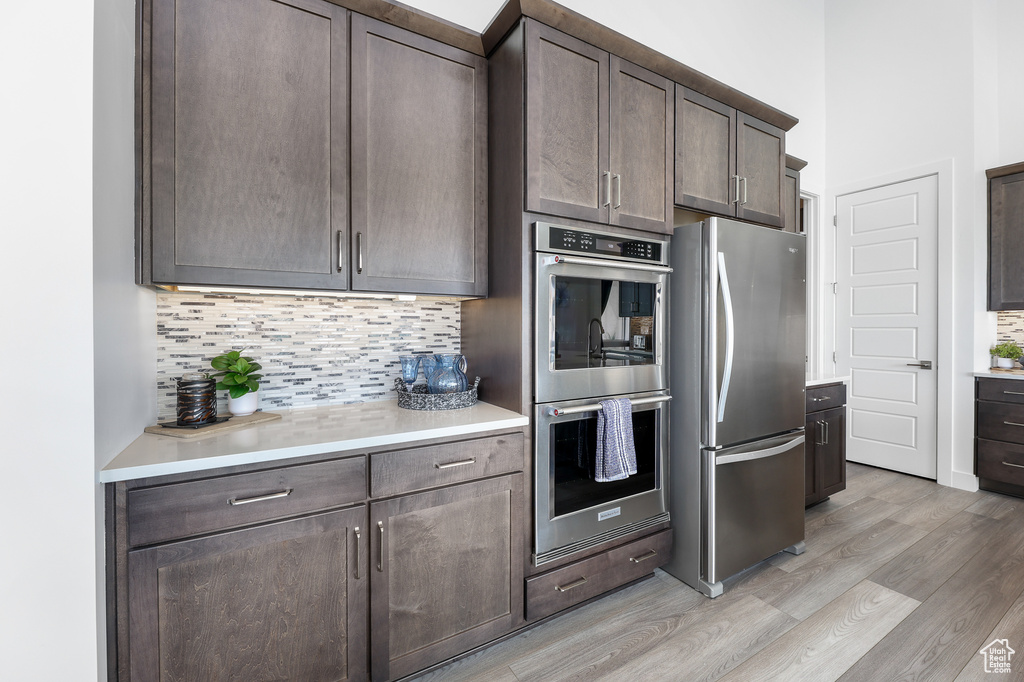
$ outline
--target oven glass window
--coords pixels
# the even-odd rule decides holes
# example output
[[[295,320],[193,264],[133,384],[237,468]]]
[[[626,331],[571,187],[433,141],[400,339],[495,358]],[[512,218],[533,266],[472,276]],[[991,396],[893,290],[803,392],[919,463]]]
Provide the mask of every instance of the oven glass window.
[[[655,308],[658,292],[654,283],[556,276],[554,282],[554,344],[555,348],[554,369],[559,370],[653,364],[655,355]]]
[[[583,419],[559,422],[551,424],[551,461],[553,481],[553,516],[559,516],[656,489],[656,462],[659,447],[657,425],[660,408],[633,412],[632,417],[635,449],[637,457],[637,473],[622,480],[610,482],[597,482],[592,479],[592,459],[596,453],[597,416],[583,415]]]

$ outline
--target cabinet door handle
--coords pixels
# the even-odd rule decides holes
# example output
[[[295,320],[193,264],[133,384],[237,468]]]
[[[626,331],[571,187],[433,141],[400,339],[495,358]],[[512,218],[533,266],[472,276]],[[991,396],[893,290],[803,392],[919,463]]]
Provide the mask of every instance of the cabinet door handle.
[[[1004,421],[1003,424],[1006,425],[1020,427],[1024,427],[1024,424],[1006,421]]]
[[[617,209],[621,206],[622,184],[622,176],[619,174],[614,174],[613,178],[614,178],[616,190],[616,197],[615,202],[613,208]]]
[[[745,177],[741,177],[742,186],[743,190],[742,191],[743,197],[740,203],[741,205],[745,205],[747,202],[747,183],[748,179]]]
[[[1002,464],[1011,467],[1024,469],[1024,465],[1015,464],[1004,461],[1002,461]]]
[[[244,498],[240,499],[236,498],[231,498],[227,500],[227,503],[232,506],[236,506],[258,502],[265,501],[287,497],[292,493],[292,489],[287,489],[282,491],[270,494],[248,498]]]
[[[344,232],[341,230],[337,230],[337,272],[344,272]]]
[[[610,171],[604,171],[603,173],[605,194],[604,192],[604,200],[601,207],[609,207],[611,202],[611,175]]]
[[[819,445],[823,444],[822,437],[822,425],[823,423],[820,419],[815,422],[816,427],[815,438],[815,444]]]
[[[825,420],[822,421],[824,429],[824,443],[825,445],[829,444],[829,423]]]
[[[736,204],[740,204],[740,176],[734,174],[733,178],[734,184],[734,195],[735,197],[731,203]]]
[[[361,561],[360,552],[361,536],[360,529],[358,526],[353,528],[356,540],[355,565],[355,579],[360,579],[360,567]]]
[[[379,531],[379,548],[377,568],[378,572],[383,572],[384,537],[384,527],[382,521],[378,521],[377,524]]]
[[[566,592],[582,585],[588,582],[587,578],[581,576],[579,579],[573,582],[563,586],[560,585],[555,587],[556,591],[562,592]]]
[[[440,470],[458,467],[468,465],[475,464],[476,457],[466,460],[444,463],[435,463],[434,466],[436,469]]]
[[[1007,395],[1017,395],[1019,396],[1024,395],[1024,392],[1010,391],[1004,390],[1003,393]]]
[[[363,267],[363,254],[361,232],[357,232],[356,238],[357,254],[357,273],[362,275]]]
[[[638,564],[657,555],[657,551],[652,549],[647,553],[643,555],[636,557],[630,557],[630,562]]]

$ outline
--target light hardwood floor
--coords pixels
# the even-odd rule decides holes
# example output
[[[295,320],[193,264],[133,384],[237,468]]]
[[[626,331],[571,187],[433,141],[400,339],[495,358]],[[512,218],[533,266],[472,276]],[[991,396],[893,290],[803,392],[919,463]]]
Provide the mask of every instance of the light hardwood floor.
[[[865,681],[912,680],[1024,680],[1024,500],[985,492],[970,493],[940,486],[929,481],[856,464],[848,464],[848,489],[806,511],[806,552],[799,556],[780,554],[727,581],[725,595],[711,601],[665,573],[597,601],[420,677],[416,681],[553,682],[557,680],[609,680],[635,682],[648,680],[749,682],[753,680]],[[1017,653],[1009,676],[986,674],[980,649],[996,638],[1006,638]]]

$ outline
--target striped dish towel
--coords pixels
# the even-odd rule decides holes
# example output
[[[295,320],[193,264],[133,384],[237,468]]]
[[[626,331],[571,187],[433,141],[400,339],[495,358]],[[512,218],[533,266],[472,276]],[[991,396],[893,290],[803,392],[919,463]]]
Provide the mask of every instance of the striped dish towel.
[[[630,400],[623,398],[601,401],[602,410],[598,414],[596,452],[594,460],[594,480],[598,482],[607,482],[625,479],[630,475],[636,474],[637,470],[632,423],[632,413]]]

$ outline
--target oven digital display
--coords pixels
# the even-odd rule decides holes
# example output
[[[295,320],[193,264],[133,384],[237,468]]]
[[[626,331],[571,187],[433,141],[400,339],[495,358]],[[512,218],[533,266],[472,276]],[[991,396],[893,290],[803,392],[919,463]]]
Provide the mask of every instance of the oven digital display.
[[[662,254],[662,243],[644,240],[628,240],[615,238],[609,235],[603,235],[582,231],[551,227],[549,234],[549,246],[555,249],[599,255],[611,255],[646,261],[661,262]]]

